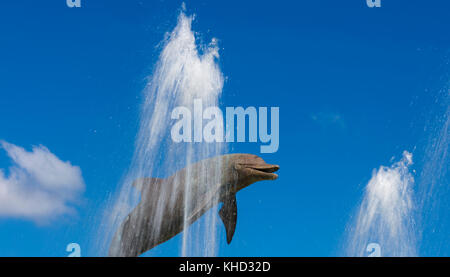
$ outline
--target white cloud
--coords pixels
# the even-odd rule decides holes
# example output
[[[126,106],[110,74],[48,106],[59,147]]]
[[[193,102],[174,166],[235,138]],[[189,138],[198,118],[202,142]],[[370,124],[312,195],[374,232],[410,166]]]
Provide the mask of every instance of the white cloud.
[[[63,162],[56,156],[43,146],[35,146],[30,153],[23,148],[0,140],[0,148],[4,149],[13,162],[7,175],[4,170],[0,169],[0,217],[7,217],[22,218],[39,222],[44,222],[59,216],[74,213],[75,210],[73,206],[79,198],[85,187],[80,168],[78,166],[74,166],[69,162]]]

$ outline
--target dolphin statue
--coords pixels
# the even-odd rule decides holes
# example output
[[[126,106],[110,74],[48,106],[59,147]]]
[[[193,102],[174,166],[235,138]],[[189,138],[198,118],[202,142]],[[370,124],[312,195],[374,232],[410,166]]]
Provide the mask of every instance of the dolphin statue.
[[[154,178],[142,178],[134,181],[133,185],[141,191],[141,201],[125,219],[118,229],[112,240],[109,251],[109,256],[138,256],[175,236],[201,217],[205,212],[219,203],[223,203],[219,213],[226,230],[227,244],[231,243],[235,230],[237,218],[236,192],[256,182],[264,180],[275,180],[279,176],[273,172],[278,170],[280,166],[268,164],[260,157],[250,154],[227,154],[203,160],[180,170],[166,179]]]

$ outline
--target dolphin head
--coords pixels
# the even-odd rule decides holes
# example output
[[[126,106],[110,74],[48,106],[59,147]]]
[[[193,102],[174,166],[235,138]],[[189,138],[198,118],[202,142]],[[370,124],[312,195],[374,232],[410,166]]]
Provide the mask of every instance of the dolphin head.
[[[274,180],[278,178],[278,175],[274,173],[279,169],[279,165],[268,164],[260,157],[255,155],[249,154],[233,154],[233,160],[232,165],[234,169],[237,173],[236,192],[256,182],[264,180]]]

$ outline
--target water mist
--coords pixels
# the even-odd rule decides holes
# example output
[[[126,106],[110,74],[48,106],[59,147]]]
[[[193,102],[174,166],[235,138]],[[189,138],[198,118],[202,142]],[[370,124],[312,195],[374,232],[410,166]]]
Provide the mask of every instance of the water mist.
[[[192,109],[194,99],[201,99],[204,107],[217,106],[221,95],[224,79],[217,62],[219,55],[215,38],[208,46],[198,46],[193,32],[191,28],[192,18],[181,12],[175,29],[168,35],[152,75],[144,92],[145,95],[140,118],[140,127],[135,146],[135,152],[129,171],[121,185],[119,192],[107,218],[103,228],[109,232],[108,237],[110,238],[123,220],[131,210],[139,201],[139,192],[132,187],[132,183],[139,178],[148,177],[154,177],[165,178],[182,168],[201,159],[225,153],[225,145],[215,143],[177,143],[173,142],[170,135],[172,110],[179,105]],[[214,208],[193,225],[184,229],[182,235],[181,256],[213,256],[217,254],[217,211]],[[166,203],[161,203],[155,212],[156,222],[162,222],[162,210]],[[168,199],[170,205],[175,202],[174,197],[163,195],[168,192],[163,190],[159,199]],[[153,231],[155,236],[159,232],[158,226],[154,226]],[[189,172],[184,180],[179,180],[180,184],[189,179]],[[198,196],[195,195],[185,195],[186,199]],[[185,207],[185,211],[189,211],[189,207]],[[187,206],[190,201],[185,201]],[[189,188],[185,192],[189,194]]]

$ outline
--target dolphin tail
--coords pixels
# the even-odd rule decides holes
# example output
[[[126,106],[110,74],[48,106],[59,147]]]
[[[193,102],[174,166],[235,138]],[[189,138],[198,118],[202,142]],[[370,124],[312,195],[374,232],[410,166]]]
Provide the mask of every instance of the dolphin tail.
[[[155,206],[157,201],[152,195],[159,195],[160,187],[164,179],[156,178],[140,178],[133,182],[132,186],[141,191],[141,201],[134,209],[124,220],[118,228],[111,242],[108,256],[131,257],[139,256],[139,255],[154,247],[156,242],[152,236],[153,232],[152,228],[154,223],[152,219]]]
[[[138,178],[140,179],[136,179],[132,184],[132,186],[142,192],[149,188],[151,186],[153,186],[158,185],[162,183],[164,179],[160,178]]]

